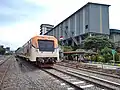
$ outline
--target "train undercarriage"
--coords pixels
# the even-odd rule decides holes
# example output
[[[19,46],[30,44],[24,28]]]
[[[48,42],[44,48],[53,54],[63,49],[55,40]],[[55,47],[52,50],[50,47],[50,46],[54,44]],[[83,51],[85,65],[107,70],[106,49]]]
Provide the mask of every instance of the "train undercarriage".
[[[17,61],[17,58],[21,58],[22,59],[33,63],[40,67],[47,67],[45,68],[49,67],[48,68],[53,66],[56,62],[57,61],[57,57],[38,57],[37,56],[36,61],[31,61],[27,58],[23,57],[17,55],[16,58]]]
[[[56,63],[57,57],[37,57],[36,60],[36,65],[40,67],[51,67]]]

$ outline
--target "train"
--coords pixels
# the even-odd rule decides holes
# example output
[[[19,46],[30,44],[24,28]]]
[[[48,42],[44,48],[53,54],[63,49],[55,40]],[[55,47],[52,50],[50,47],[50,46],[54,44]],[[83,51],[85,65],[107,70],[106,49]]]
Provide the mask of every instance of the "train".
[[[16,53],[16,57],[20,57],[23,58],[28,61],[33,62],[37,65],[41,67],[52,67],[58,60],[59,62],[59,53],[58,40],[53,36],[43,35],[40,35],[32,37],[27,43],[26,43],[21,47],[17,49],[15,53]]]

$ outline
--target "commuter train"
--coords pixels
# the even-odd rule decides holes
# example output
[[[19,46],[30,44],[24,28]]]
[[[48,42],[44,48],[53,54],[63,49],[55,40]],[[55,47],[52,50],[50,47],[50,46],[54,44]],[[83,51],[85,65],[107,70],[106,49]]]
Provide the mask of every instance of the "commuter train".
[[[57,39],[53,36],[41,35],[37,36],[35,36],[31,38],[28,42],[21,47],[16,50],[16,56],[19,57],[25,58],[27,61],[35,62],[36,64],[37,65],[41,67],[50,67],[54,65],[58,60],[59,62],[59,52],[58,43]]]

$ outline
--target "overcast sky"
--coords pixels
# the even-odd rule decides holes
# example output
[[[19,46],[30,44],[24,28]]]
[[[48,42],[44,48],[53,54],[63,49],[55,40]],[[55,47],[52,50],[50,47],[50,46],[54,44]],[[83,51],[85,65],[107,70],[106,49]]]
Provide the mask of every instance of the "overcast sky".
[[[37,35],[39,34],[39,30],[40,24],[49,24],[56,25],[67,17],[69,16],[80,8],[88,2],[92,2],[99,3],[107,4],[111,5],[109,9],[109,17],[110,23],[109,21],[110,27],[111,28],[120,29],[120,11],[119,13],[120,5],[120,1],[118,0],[0,0],[0,44],[4,45],[6,48],[6,46],[10,46],[12,50],[16,50],[17,48],[21,46],[29,40],[32,36]]]

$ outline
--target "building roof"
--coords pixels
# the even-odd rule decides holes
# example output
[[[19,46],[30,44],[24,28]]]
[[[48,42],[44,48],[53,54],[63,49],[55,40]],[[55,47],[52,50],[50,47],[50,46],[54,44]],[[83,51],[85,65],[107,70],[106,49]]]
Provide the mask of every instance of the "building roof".
[[[54,27],[54,25],[48,24],[42,24],[39,26],[47,25],[45,26],[50,26]]]
[[[85,7],[89,5],[89,4],[93,4],[106,6],[111,6],[107,4],[94,3],[90,2],[89,2],[82,7],[76,11],[68,17],[58,24],[56,26],[46,33],[45,34],[49,33],[51,31],[58,26],[69,18],[71,17],[81,10]]]
[[[120,30],[116,29],[110,29],[110,33],[113,34],[111,33],[116,33],[120,34]]]
[[[94,54],[94,55],[98,53],[94,52],[90,52],[86,51],[70,51],[68,52],[62,52],[65,54]]]

